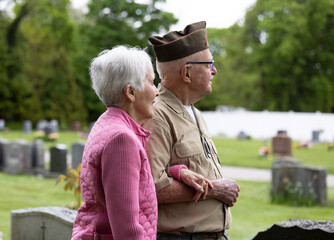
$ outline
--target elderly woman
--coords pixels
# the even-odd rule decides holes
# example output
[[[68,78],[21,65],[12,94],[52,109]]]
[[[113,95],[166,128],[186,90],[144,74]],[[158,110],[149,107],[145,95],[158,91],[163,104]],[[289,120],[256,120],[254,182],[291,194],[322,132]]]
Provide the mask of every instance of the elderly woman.
[[[112,49],[101,52],[99,56],[92,61],[90,71],[92,86],[96,93],[107,109],[96,122],[88,138],[83,155],[81,175],[81,188],[84,202],[78,212],[73,228],[72,240],[100,240],[129,239],[133,240],[156,239],[157,221],[157,202],[155,188],[145,148],[145,144],[151,134],[141,126],[145,121],[153,116],[153,104],[155,97],[159,94],[153,82],[155,77],[150,57],[142,49],[119,46]],[[207,190],[207,184],[212,185],[207,179],[187,169],[182,165],[175,165],[171,171],[171,175],[178,179],[195,188],[195,202],[200,196],[205,197]]]
[[[102,239],[156,239],[157,205],[155,190],[144,145],[148,140],[150,133],[141,127],[145,120],[152,117],[153,111],[152,105],[158,92],[153,82],[155,77],[150,57],[141,49],[119,46],[112,49],[101,52],[99,56],[92,61],[90,71],[92,86],[96,93],[107,109],[96,122],[88,138],[83,155],[81,175],[81,186],[84,203],[79,210],[74,224],[72,238],[85,240]]]

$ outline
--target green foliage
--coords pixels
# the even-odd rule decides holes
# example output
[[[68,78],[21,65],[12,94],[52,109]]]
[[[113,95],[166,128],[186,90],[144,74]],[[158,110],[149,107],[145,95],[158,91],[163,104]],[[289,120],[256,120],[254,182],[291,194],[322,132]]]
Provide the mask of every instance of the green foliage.
[[[69,190],[74,192],[75,201],[68,205],[65,205],[69,208],[74,210],[78,210],[83,203],[82,200],[81,191],[80,180],[81,164],[79,164],[77,168],[78,169],[68,168],[67,170],[67,174],[66,176],[62,174],[60,175],[59,176],[56,182],[56,184],[61,184],[65,183],[64,188],[65,192]]]
[[[208,39],[218,72],[213,81],[213,93],[205,97],[195,105],[202,110],[214,110],[217,105],[227,105],[237,107],[242,107],[252,110],[261,110],[266,109],[276,111],[286,111],[291,110],[305,112],[313,112],[318,110],[324,112],[334,112],[334,47],[332,43],[334,39],[334,0],[301,0],[284,1],[268,0],[258,0],[255,5],[248,10],[243,24],[236,24],[227,29],[208,29]]]
[[[304,1],[290,1],[258,0],[254,8],[247,13],[244,30],[244,35],[248,37],[248,45],[252,50],[252,56],[255,60],[258,68],[259,78],[262,93],[262,103],[259,107],[271,110],[288,111],[286,110],[305,111],[316,111],[331,112],[334,105],[334,78],[333,74],[334,48],[332,43],[334,39],[334,0]]]
[[[106,49],[110,49],[114,46],[124,44],[143,48],[147,47],[148,37],[155,33],[168,30],[170,25],[177,21],[171,13],[163,12],[156,7],[156,2],[162,2],[165,0],[152,0],[150,4],[144,4],[138,3],[133,0],[128,1],[122,0],[94,0],[89,2],[88,6],[89,10],[84,19],[79,25],[76,39],[81,46],[75,54],[75,67],[77,74],[76,78],[83,92],[85,100],[85,107],[88,111],[90,121],[96,120],[99,115],[106,109],[91,89],[91,82],[88,74],[88,70],[91,60],[97,56],[99,52]]]
[[[271,191],[271,201],[274,203],[282,204],[286,204],[294,206],[313,206],[317,204],[317,196],[315,192],[313,191],[312,184],[310,181],[308,184],[308,188],[304,189],[301,182],[298,182],[294,183],[290,181],[288,181],[285,185],[284,189],[284,193],[280,194],[275,194]]]

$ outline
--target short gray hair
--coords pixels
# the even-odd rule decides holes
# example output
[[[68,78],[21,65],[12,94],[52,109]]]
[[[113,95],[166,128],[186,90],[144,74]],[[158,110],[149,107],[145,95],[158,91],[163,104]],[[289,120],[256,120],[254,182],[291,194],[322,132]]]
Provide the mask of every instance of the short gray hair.
[[[124,98],[123,90],[128,83],[134,88],[140,91],[142,91],[144,87],[144,82],[147,72],[147,68],[151,68],[153,72],[152,62],[150,56],[143,50],[138,47],[117,46],[109,50],[102,51],[97,57],[92,60],[90,68],[90,74],[92,82],[92,87],[99,98],[104,104],[106,106],[114,105],[115,106],[120,106]]]

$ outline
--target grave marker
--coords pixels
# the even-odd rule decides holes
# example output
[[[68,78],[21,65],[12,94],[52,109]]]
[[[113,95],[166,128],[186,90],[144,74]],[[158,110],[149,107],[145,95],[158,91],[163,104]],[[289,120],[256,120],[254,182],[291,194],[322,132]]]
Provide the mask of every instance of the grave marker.
[[[78,165],[82,163],[82,158],[85,145],[85,143],[83,142],[77,142],[72,144],[72,168],[76,168],[75,169],[79,166]]]
[[[67,146],[64,144],[58,144],[55,146],[50,148],[50,171],[51,173],[60,174],[66,174],[67,168]]]

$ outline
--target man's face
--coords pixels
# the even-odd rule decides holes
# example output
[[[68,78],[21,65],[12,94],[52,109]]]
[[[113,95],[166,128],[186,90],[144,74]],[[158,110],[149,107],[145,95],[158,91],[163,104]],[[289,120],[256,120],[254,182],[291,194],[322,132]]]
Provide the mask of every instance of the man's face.
[[[191,84],[191,89],[201,97],[205,95],[210,94],[212,91],[212,82],[213,76],[217,74],[217,70],[211,63],[209,64],[199,64],[193,63],[192,65]],[[213,59],[211,52],[207,49],[200,52],[193,62],[211,62]]]

